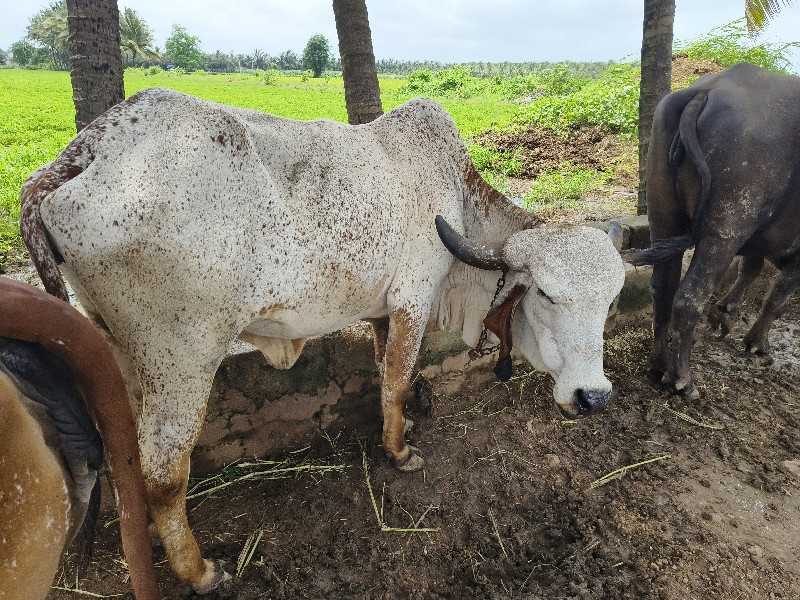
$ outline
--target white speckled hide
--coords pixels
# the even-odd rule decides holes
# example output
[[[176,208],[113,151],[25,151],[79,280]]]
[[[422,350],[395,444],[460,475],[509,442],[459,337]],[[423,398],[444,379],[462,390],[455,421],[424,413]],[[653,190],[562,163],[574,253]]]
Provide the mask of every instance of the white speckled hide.
[[[58,292],[54,263],[44,230],[65,262],[61,268],[87,311],[100,317],[136,365],[144,394],[138,425],[143,465],[152,484],[182,478],[179,457],[189,453],[199,432],[212,379],[231,342],[239,336],[260,346],[272,365],[288,368],[296,360],[305,339],[333,332],[361,319],[382,320],[387,354],[378,353],[384,375],[384,447],[401,468],[421,468],[422,461],[403,441],[401,406],[426,324],[463,330],[466,342],[476,343],[500,273],[477,270],[455,260],[441,244],[433,224],[438,213],[466,237],[482,243],[504,241],[510,234],[535,226],[536,221],[481,180],[449,115],[436,102],[414,99],[367,125],[349,126],[325,120],[300,122],[206,102],[170,90],[150,89],[134,95],[84,130],[54,163],[34,174],[23,189],[23,232],[49,291]],[[588,229],[535,229],[512,236],[505,250],[510,279],[545,291],[557,304],[545,307],[535,293],[528,293],[514,325],[517,345],[534,365],[555,375],[557,402],[568,406],[577,387],[611,388],[602,374],[602,326],[609,304],[622,286],[623,266],[607,237]],[[202,590],[210,584],[207,567],[201,582],[175,566],[176,572]]]

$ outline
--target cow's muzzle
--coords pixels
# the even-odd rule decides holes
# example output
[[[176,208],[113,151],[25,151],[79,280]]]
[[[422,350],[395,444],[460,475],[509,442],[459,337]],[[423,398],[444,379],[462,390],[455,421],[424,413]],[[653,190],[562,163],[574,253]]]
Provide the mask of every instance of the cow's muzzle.
[[[575,391],[573,395],[572,400],[569,404],[559,404],[559,408],[563,416],[569,419],[577,419],[602,413],[611,401],[611,391],[588,390],[581,388]]]

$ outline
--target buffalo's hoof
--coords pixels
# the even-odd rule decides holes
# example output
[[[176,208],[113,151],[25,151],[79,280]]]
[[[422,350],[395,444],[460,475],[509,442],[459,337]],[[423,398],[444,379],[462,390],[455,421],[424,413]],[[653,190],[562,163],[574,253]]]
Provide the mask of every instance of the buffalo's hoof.
[[[671,393],[678,395],[691,400],[697,399],[701,396],[699,392],[691,379],[684,383],[679,381],[674,381],[674,379],[665,374],[662,379],[662,383],[668,388]]]
[[[708,317],[709,327],[711,331],[720,330],[719,338],[722,339],[726,337],[734,327],[737,316],[736,310],[729,310],[729,307],[718,304],[712,306],[709,312]]]
[[[409,452],[407,456],[399,461],[395,460],[395,467],[402,471],[407,472],[417,471],[423,468],[424,464],[424,459],[419,455],[420,450],[412,446],[409,446]]]
[[[651,367],[647,370],[647,375],[650,380],[655,383],[662,383],[665,373],[663,370]]]
[[[769,345],[765,339],[759,339],[754,336],[752,337],[748,335],[744,338],[743,342],[745,350],[749,353],[761,356],[766,356],[769,352]]]
[[[223,569],[221,561],[204,559],[206,566],[206,573],[200,583],[192,586],[196,594],[206,594],[215,590],[223,583],[231,579],[231,576]]]
[[[404,421],[403,430],[404,435],[408,434],[414,427],[415,425],[414,421],[412,419],[404,417]]]

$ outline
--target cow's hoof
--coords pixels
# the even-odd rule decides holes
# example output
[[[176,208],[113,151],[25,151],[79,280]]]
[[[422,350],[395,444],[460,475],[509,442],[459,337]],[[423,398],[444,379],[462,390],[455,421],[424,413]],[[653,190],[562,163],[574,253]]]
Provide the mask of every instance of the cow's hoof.
[[[405,436],[407,434],[414,428],[415,424],[413,420],[409,418],[404,418],[403,432]]]
[[[691,381],[679,388],[677,383],[670,386],[673,393],[679,395],[684,398],[692,400],[698,399],[700,396],[700,394],[693,382]]]
[[[223,569],[221,561],[204,559],[206,566],[206,573],[201,581],[197,584],[192,586],[196,594],[206,594],[215,590],[223,583],[231,579],[231,576]]]
[[[409,472],[417,471],[423,468],[424,464],[424,460],[419,453],[419,449],[409,445],[409,452],[405,459],[399,461],[395,461],[395,465],[400,471]]]

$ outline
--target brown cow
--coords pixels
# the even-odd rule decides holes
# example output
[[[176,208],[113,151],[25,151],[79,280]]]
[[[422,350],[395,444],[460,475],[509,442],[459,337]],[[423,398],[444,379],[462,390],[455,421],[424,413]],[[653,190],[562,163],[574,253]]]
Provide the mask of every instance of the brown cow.
[[[80,393],[102,437],[114,486],[125,554],[137,599],[157,600],[161,597],[155,581],[147,522],[147,509],[134,423],[124,382],[111,350],[100,333],[73,307],[29,285],[0,277],[0,348],[0,548],[0,598],[15,600],[43,599],[47,595],[65,545],[81,527],[88,503],[88,495],[97,477],[90,464],[98,457],[83,462],[83,473],[77,467],[69,448],[83,443],[84,424],[73,425],[81,417],[75,406],[64,407],[63,397],[69,396],[69,389],[61,392],[52,386],[59,383]],[[86,444],[90,455],[98,445],[92,440]],[[74,381],[64,381],[64,373],[74,374]],[[56,389],[57,403],[47,392]],[[42,364],[49,365],[45,371],[36,371]]]

